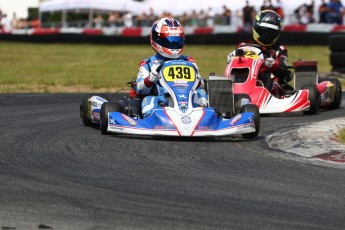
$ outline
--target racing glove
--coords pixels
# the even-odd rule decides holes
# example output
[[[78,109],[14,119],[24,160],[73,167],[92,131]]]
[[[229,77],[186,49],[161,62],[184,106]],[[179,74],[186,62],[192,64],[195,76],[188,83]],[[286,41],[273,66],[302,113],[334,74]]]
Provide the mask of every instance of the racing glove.
[[[154,63],[151,68],[151,73],[150,71],[149,76],[145,78],[144,83],[146,87],[150,87],[154,85],[154,83],[158,81],[160,78],[161,77],[159,72],[156,70],[158,69],[160,65],[155,65]]]
[[[155,65],[152,65],[150,74],[149,75],[149,81],[153,83],[158,81],[160,78],[160,73],[156,70],[161,66],[159,65],[153,64]]]
[[[271,57],[269,57],[265,59],[265,66],[269,69],[271,69],[275,63],[275,60]]]

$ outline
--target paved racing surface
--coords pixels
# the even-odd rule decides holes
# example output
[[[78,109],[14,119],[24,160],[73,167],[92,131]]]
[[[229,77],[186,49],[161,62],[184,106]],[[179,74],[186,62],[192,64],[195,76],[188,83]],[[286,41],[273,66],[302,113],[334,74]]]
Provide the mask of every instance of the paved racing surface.
[[[301,113],[261,117],[261,135],[255,140],[244,140],[240,137],[209,139],[150,138],[109,135],[105,136],[95,127],[84,127],[79,116],[79,106],[82,96],[77,94],[25,94],[21,95],[0,95],[0,229],[81,229],[85,230],[114,229],[345,229],[345,168],[340,164],[328,164],[315,159],[309,159],[269,148],[264,138],[279,129],[298,127],[312,122],[345,116],[344,102],[340,110],[321,112],[314,116],[305,116]]]

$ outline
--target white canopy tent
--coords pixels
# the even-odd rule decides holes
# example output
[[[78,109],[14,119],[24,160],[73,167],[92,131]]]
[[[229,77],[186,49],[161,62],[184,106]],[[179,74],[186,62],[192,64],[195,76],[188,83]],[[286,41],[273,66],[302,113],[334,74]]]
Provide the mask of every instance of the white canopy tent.
[[[71,11],[84,12],[89,12],[89,21],[91,22],[94,13],[99,12],[122,11],[129,11],[135,14],[139,14],[142,13],[144,4],[133,0],[48,0],[43,2],[39,6],[39,13],[48,12],[54,12],[59,11],[63,12],[62,17],[62,24],[65,25],[67,18],[67,12]]]

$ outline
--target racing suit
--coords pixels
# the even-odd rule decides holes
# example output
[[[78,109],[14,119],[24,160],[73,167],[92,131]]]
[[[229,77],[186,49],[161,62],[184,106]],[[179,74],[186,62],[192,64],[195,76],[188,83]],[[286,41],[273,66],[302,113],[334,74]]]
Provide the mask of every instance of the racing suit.
[[[136,81],[136,89],[139,96],[144,97],[141,105],[142,109],[142,113],[145,118],[150,115],[155,107],[167,105],[167,102],[163,94],[167,93],[164,88],[160,86],[159,81],[155,82],[149,82],[149,75],[152,74],[152,68],[160,65],[167,61],[172,60],[183,60],[187,61],[192,62],[197,72],[197,77],[201,80],[197,90],[194,92],[193,99],[193,106],[206,106],[208,105],[206,92],[203,90],[204,86],[204,82],[198,71],[197,65],[192,57],[188,56],[181,55],[178,59],[169,59],[164,57],[157,53],[156,54],[140,62],[139,69]]]
[[[265,59],[265,64],[266,68],[260,70],[258,78],[261,80],[264,85],[264,87],[270,91],[274,90],[274,86],[272,76],[271,78],[271,73],[278,78],[278,83],[282,85],[282,86],[287,85],[289,81],[291,81],[293,77],[293,73],[288,69],[288,55],[287,50],[282,44],[276,43],[270,46],[263,46],[263,52]],[[258,44],[253,41],[247,41],[239,43],[238,47],[254,44]],[[227,63],[229,63],[235,55],[235,51],[234,51],[228,55],[227,59]]]

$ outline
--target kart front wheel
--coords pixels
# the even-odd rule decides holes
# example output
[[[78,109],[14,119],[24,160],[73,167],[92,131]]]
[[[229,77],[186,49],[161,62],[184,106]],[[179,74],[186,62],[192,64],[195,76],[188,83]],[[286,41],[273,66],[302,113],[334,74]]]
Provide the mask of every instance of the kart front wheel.
[[[91,126],[92,124],[91,120],[88,118],[89,108],[89,100],[91,97],[91,95],[87,95],[82,99],[82,103],[80,105],[80,116],[84,125],[87,126]]]
[[[309,115],[316,114],[319,108],[320,100],[320,95],[318,91],[316,86],[311,84],[310,85],[306,85],[302,87],[302,89],[306,89],[309,91],[308,98],[309,102],[310,100],[310,106],[309,110],[305,111],[303,111],[303,113]]]
[[[108,125],[108,113],[111,112],[117,112],[118,110],[118,104],[110,102],[106,102],[102,104],[101,109],[100,123],[100,127],[101,133],[105,135],[109,133],[107,131]]]
[[[258,136],[260,129],[260,115],[259,110],[257,106],[253,104],[246,104],[242,106],[241,110],[242,114],[244,112],[250,112],[254,113],[254,120],[255,128],[255,132],[243,134],[241,135],[245,138],[253,138]]]

